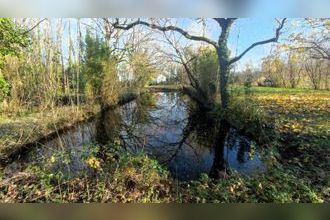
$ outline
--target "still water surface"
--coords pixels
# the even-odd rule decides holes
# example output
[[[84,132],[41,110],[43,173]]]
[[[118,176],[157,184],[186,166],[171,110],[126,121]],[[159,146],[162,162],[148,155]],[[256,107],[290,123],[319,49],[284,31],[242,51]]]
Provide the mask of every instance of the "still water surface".
[[[54,169],[66,169],[62,172],[69,172],[73,173],[83,171],[87,168],[82,158],[91,143],[105,143],[119,137],[122,146],[128,151],[135,153],[144,152],[156,159],[170,170],[172,176],[180,180],[188,180],[197,179],[202,173],[215,174],[222,170],[232,169],[245,174],[251,174],[264,171],[265,166],[261,159],[258,149],[254,142],[245,136],[240,134],[234,129],[227,126],[216,126],[214,122],[203,113],[194,111],[194,105],[189,98],[176,92],[154,93],[145,95],[116,109],[105,112],[96,120],[80,125],[73,129],[63,133],[59,137],[47,142],[30,153],[27,160],[40,163],[55,154],[66,152],[68,162],[66,167],[54,164]]]

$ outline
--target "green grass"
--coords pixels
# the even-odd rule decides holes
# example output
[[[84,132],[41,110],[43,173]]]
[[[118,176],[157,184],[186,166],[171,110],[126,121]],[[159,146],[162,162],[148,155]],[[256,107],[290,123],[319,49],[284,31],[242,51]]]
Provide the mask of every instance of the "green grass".
[[[301,94],[304,95],[309,94],[330,95],[330,91],[328,90],[315,90],[311,89],[295,88],[283,88],[265,87],[251,87],[251,92],[257,94],[276,94],[295,95]],[[233,85],[232,87],[231,85],[231,90],[234,92],[244,92],[244,86],[239,86]]]
[[[55,154],[49,158],[45,158],[43,165],[32,164],[22,172],[8,178],[0,179],[0,202],[128,202],[149,203],[180,202],[200,203],[239,202],[320,202],[324,200],[316,194],[307,182],[291,173],[278,169],[273,169],[269,172],[256,177],[249,177],[233,172],[223,179],[216,180],[209,178],[205,173],[199,180],[187,182],[179,182],[171,178],[168,171],[161,166],[157,161],[143,154],[135,155],[126,152],[119,146],[115,144],[109,144],[103,148],[96,145],[86,146],[87,151],[81,159],[88,167],[89,172],[81,172],[74,175],[66,176],[61,171],[53,172],[52,167],[58,161],[64,167],[71,162],[70,157],[63,154]]]
[[[299,178],[292,173],[279,169],[274,169],[264,174],[262,174],[256,177],[251,177],[243,176],[237,173],[233,173],[223,179],[217,180],[210,179],[207,175],[202,176],[198,181],[192,181],[188,183],[183,183],[181,187],[181,200],[185,202],[196,203],[235,203],[239,202],[258,203],[266,202],[271,203],[297,203],[302,202],[317,203],[325,201],[303,180]]]
[[[277,149],[280,153],[281,157],[279,161],[283,169],[296,173],[299,178],[311,183],[315,191],[322,195],[323,198],[328,201],[330,200],[330,167],[329,159],[330,151],[330,91],[319,90],[291,89],[260,87],[251,87],[251,97],[256,104],[258,109],[263,112],[268,116],[274,119],[275,128],[278,135],[278,138],[275,144]],[[240,98],[245,99],[242,92]]]

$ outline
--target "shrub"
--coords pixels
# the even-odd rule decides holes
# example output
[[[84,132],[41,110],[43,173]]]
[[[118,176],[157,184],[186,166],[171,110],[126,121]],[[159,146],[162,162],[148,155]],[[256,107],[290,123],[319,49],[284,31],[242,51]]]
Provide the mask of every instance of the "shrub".
[[[168,202],[173,201],[171,194],[171,182],[168,171],[162,168],[157,161],[152,159],[145,155],[133,155],[124,150],[118,145],[118,141],[114,141],[114,143],[103,146],[86,146],[81,157],[81,162],[86,165],[85,172],[75,172],[74,175],[67,175],[59,170],[55,172],[50,168],[59,163],[64,168],[70,165],[72,158],[72,153],[56,153],[49,158],[45,158],[46,162],[41,165],[36,164],[32,165],[27,169],[11,178],[0,181],[0,202],[92,202]]]
[[[235,97],[232,98],[228,108],[224,114],[229,123],[240,130],[241,130],[250,135],[259,142],[259,144],[269,143],[269,142],[274,140],[278,137],[275,120],[264,112],[253,99],[253,98],[250,94],[245,96]]]
[[[101,94],[102,100],[104,100],[106,104],[110,106],[118,103],[118,99],[122,91],[122,85],[118,78],[117,71],[116,63],[115,62],[110,60],[111,61],[105,62],[103,64],[103,77],[101,89]]]
[[[9,85],[2,75],[0,73],[0,102],[1,102],[9,95],[10,89]]]

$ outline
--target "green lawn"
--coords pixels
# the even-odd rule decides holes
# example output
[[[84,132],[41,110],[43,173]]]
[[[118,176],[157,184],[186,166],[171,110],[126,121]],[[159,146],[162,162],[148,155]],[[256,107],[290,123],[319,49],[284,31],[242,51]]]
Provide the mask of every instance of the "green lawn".
[[[251,87],[251,92],[255,93],[256,94],[284,94],[288,95],[303,94],[317,94],[330,95],[330,91],[328,90],[316,90],[312,89],[294,88],[284,88],[264,87]],[[244,92],[244,88],[243,86],[239,86],[233,85],[229,88],[231,88],[231,90],[238,92]]]
[[[282,156],[281,163],[289,169],[295,171],[300,178],[305,178],[313,184],[318,191],[329,197],[330,188],[330,91],[321,91],[297,89],[259,88],[252,88],[254,97],[261,108],[269,115],[276,119],[280,136],[280,143],[279,150]]]

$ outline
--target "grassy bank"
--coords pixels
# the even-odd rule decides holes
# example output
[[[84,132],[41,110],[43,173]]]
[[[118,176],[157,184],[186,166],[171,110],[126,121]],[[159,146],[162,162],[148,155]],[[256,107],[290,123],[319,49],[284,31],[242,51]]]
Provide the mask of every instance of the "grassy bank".
[[[280,93],[273,93],[266,89],[256,93],[256,99],[261,108],[268,114],[276,118],[276,122],[279,135],[279,145],[278,149],[281,155],[281,164],[287,169],[289,169],[296,173],[298,177],[310,181],[316,190],[322,194],[329,202],[330,196],[330,121],[330,91],[296,90],[290,90]]]
[[[168,172],[164,169],[154,160],[144,155],[132,155],[122,150],[121,147],[115,144],[110,144],[102,148],[96,145],[88,146],[86,153],[81,159],[87,166],[82,172],[67,176],[60,171],[54,173],[52,170],[53,164],[59,161],[64,166],[71,162],[64,159],[66,154],[57,155],[47,158],[42,166],[33,164],[23,171],[0,181],[0,202],[144,202],[167,202],[174,201],[172,187],[171,179]]]
[[[79,123],[92,119],[101,111],[100,106],[96,104],[86,104],[78,106],[73,105],[71,106],[56,106],[52,109],[28,108],[23,108],[18,111],[0,115],[0,162],[3,164],[10,162],[12,157],[24,150],[34,143],[46,138],[51,138],[66,130],[71,128]],[[121,105],[136,99],[139,94],[145,92],[132,90],[121,95],[113,106],[106,106],[106,108],[114,108],[118,105]]]
[[[2,162],[5,162],[8,157],[14,154],[22,148],[26,144],[35,142],[45,137],[50,136],[62,131],[63,129],[67,129],[75,125],[80,122],[87,120],[95,115],[100,110],[98,106],[94,105],[85,105],[80,107],[72,106],[67,106],[57,107],[53,109],[30,111],[22,115],[14,116],[10,116],[2,115],[0,119],[0,158]]]
[[[278,154],[277,156],[278,166],[287,173],[292,172],[298,179],[310,184],[314,191],[327,201],[330,201],[330,134],[330,91],[321,91],[298,89],[268,88],[266,87],[254,87],[250,89],[248,96],[244,95],[244,88],[234,88],[233,92],[236,96],[232,110],[233,116],[232,121],[251,131],[251,133],[257,133],[259,137],[264,136],[266,147],[276,150]],[[271,140],[267,140],[268,136],[272,136]]]
[[[263,158],[270,169],[264,174],[249,177],[233,172],[226,175],[223,179],[217,180],[211,179],[205,174],[200,180],[182,184],[180,201],[189,202],[321,202],[330,202],[330,164],[329,160],[330,150],[330,126],[329,122],[330,114],[330,92],[310,90],[254,87],[246,90],[242,87],[235,87],[232,91],[233,96],[228,112],[214,111],[220,117],[225,117],[233,125],[254,138],[265,153]]]
[[[302,180],[297,179],[294,175],[275,170],[257,177],[248,177],[233,173],[220,180],[214,180],[203,174],[199,181],[179,182],[171,178],[168,171],[159,165],[157,161],[145,155],[132,155],[124,151],[117,144],[109,144],[105,147],[88,146],[88,150],[81,159],[87,166],[83,172],[78,172],[71,175],[66,175],[60,171],[54,172],[52,167],[58,160],[65,167],[71,162],[66,159],[65,154],[58,154],[46,159],[42,165],[32,164],[23,171],[12,176],[0,178],[0,202],[135,202],[144,203],[191,202],[196,203],[217,202],[322,202],[321,198]]]

